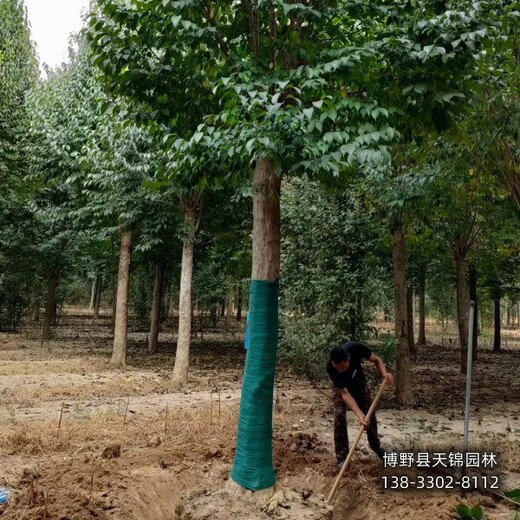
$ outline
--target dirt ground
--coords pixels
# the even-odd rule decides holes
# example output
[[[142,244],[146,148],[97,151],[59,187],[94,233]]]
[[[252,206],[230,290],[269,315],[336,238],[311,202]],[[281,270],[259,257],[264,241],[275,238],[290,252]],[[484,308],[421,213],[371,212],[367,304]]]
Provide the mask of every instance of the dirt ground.
[[[268,512],[235,511],[231,517],[217,513],[196,517],[185,508],[179,513],[181,498],[187,494],[203,504],[225,487],[232,463],[244,352],[241,343],[242,331],[209,330],[193,341],[190,383],[183,392],[174,392],[168,381],[174,358],[174,336],[167,331],[161,335],[161,352],[155,356],[146,355],[146,332],[130,332],[129,368],[123,371],[109,367],[111,345],[109,320],[105,317],[94,324],[86,312],[69,309],[56,329],[52,342],[41,344],[36,323],[15,334],[0,333],[0,484],[13,490],[9,506],[0,506],[0,517],[7,519],[85,520],[90,519],[171,520],[175,518],[269,518]],[[297,490],[298,499],[286,499],[272,516],[283,518],[307,518],[295,505],[317,503],[330,491],[337,473],[334,457],[329,387],[325,384],[316,386],[296,377],[289,369],[280,366],[277,376],[274,427],[275,465],[279,483],[284,489]],[[418,404],[414,410],[397,410],[390,394],[385,396],[378,412],[382,445],[389,451],[460,450],[463,426],[464,377],[459,374],[459,353],[451,335],[430,324],[429,337],[434,341],[419,353],[413,371]],[[471,447],[500,453],[498,472],[502,490],[520,488],[520,330],[504,330],[506,349],[497,355],[482,347],[473,381]],[[383,491],[381,484],[383,469],[363,438],[339,491],[331,515],[311,517],[355,520],[396,519],[454,519],[454,507],[462,501],[457,491]],[[465,502],[482,504],[489,520],[515,520],[514,505],[496,495],[471,493]],[[358,427],[349,414],[349,437],[354,437]]]

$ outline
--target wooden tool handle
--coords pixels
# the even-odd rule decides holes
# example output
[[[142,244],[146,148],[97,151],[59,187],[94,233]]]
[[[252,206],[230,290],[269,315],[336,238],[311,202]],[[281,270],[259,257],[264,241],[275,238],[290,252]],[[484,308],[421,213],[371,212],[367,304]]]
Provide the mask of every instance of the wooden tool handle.
[[[363,434],[365,429],[365,425],[362,425],[344,463],[331,491],[327,499],[327,503],[330,504],[335,496],[341,480],[350,462],[354,452],[360,439]],[[378,403],[387,384],[386,379],[384,379],[368,411],[365,417],[367,421],[369,421]]]

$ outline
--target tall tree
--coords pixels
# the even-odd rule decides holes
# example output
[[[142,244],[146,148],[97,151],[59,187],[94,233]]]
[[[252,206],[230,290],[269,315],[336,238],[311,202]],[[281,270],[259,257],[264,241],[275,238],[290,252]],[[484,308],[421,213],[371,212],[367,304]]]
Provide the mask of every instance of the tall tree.
[[[24,178],[29,172],[29,165],[26,151],[28,142],[27,94],[35,86],[38,75],[35,53],[30,40],[30,31],[23,0],[0,0],[0,187],[0,328],[15,328],[31,305],[31,295],[36,294],[39,282],[34,267],[37,256],[36,224],[33,213],[26,203],[26,195],[24,191]]]
[[[424,0],[412,7],[408,1],[376,4],[328,2],[320,6],[286,2],[231,4],[227,2],[208,3],[204,0],[129,2],[100,0],[100,10],[92,20],[91,35],[95,49],[95,59],[112,91],[140,100],[142,110],[171,128],[172,139],[166,139],[166,146],[173,144],[170,179],[182,179],[190,189],[232,182],[237,176],[252,175],[253,192],[253,257],[250,316],[251,341],[246,360],[233,480],[243,487],[255,490],[271,487],[274,482],[271,447],[273,382],[277,348],[278,278],[280,267],[280,216],[281,176],[306,172],[311,176],[328,177],[360,169],[367,171],[389,161],[389,155],[385,147],[397,134],[388,124],[389,111],[381,106],[381,99],[402,100],[403,88],[410,107],[428,106],[428,118],[432,118],[431,103],[424,103],[424,97],[446,103],[455,97],[445,65],[449,63],[461,79],[474,53],[462,53],[467,59],[458,60],[460,54],[453,42],[467,32],[477,44],[483,37],[479,5],[468,2],[453,16],[446,5]],[[392,78],[381,90],[380,78]],[[424,19],[416,20],[416,11],[424,15]],[[383,94],[398,91],[393,98]],[[412,109],[402,119],[415,115]]]

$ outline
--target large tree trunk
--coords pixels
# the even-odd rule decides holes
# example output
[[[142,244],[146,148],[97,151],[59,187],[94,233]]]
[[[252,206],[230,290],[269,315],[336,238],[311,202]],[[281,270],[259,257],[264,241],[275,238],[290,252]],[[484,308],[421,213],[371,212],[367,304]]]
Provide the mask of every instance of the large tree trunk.
[[[164,273],[164,268],[161,264],[156,266],[154,289],[151,313],[151,322],[149,340],[148,351],[151,354],[158,352],[158,340],[160,324],[162,293]]]
[[[412,385],[410,358],[408,339],[407,314],[407,288],[405,266],[405,231],[401,222],[395,228],[392,235],[393,247],[392,246],[393,260],[393,273],[395,316],[395,335],[397,343],[396,391],[396,402],[402,406],[413,406],[415,402]]]
[[[456,275],[456,288],[457,316],[460,346],[461,350],[461,373],[466,374],[467,368],[468,333],[469,327],[469,299],[468,268],[466,260],[466,249],[464,241],[461,237],[456,237],[454,241],[454,256]]]
[[[132,251],[132,231],[126,231],[121,232],[121,238],[118,277],[114,330],[113,351],[111,361],[112,365],[122,367],[126,365],[128,326],[129,292],[130,270]]]
[[[242,306],[243,302],[242,289],[242,285],[238,287],[237,308],[237,313],[236,318],[237,322],[243,321],[242,320]]]
[[[417,351],[415,343],[414,318],[414,305],[413,298],[414,300],[413,287],[410,285],[408,285],[407,290],[407,329],[408,327],[407,336],[409,350],[412,355],[416,355]]]
[[[494,300],[494,333],[493,350],[498,353],[501,349],[501,312],[500,299],[498,298]]]
[[[273,395],[278,337],[278,306],[280,259],[280,205],[281,177],[276,174],[274,161],[265,157],[257,162],[253,179],[253,233],[252,276],[249,312],[249,323],[250,339],[243,381],[235,455],[231,478],[242,487],[252,490],[259,490],[273,487],[275,480],[272,452],[272,417]]]
[[[426,296],[426,276],[423,274],[420,281],[419,294],[419,322],[418,345],[421,346],[426,346],[426,331],[425,333],[426,325],[426,306],[425,302]]]
[[[183,206],[184,220],[189,232],[184,239],[182,257],[180,288],[179,301],[179,314],[178,335],[175,362],[172,379],[173,384],[178,387],[185,385],[188,381],[189,357],[191,338],[192,318],[192,281],[193,267],[194,245],[196,230],[197,198],[191,198],[184,201]]]
[[[474,301],[474,312],[473,329],[471,333],[471,338],[472,342],[471,346],[472,350],[473,361],[477,361],[478,357],[478,310],[479,312],[478,303],[477,280],[477,273],[476,268],[472,263],[469,267],[469,293],[470,301]]]
[[[50,340],[51,326],[55,320],[56,310],[56,298],[58,283],[58,270],[54,268],[49,272],[48,283],[48,289],[42,333],[42,340]]]

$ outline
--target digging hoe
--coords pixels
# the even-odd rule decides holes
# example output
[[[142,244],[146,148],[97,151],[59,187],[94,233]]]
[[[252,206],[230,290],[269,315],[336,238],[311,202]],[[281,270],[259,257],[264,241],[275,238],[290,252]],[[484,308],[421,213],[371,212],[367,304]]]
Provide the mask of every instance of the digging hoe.
[[[360,439],[363,434],[365,429],[365,425],[362,425],[344,463],[331,491],[327,499],[327,503],[330,504],[332,501],[337,491],[342,478],[350,462],[354,452]],[[365,417],[367,422],[369,421],[381,397],[386,385],[386,380],[383,381]]]

